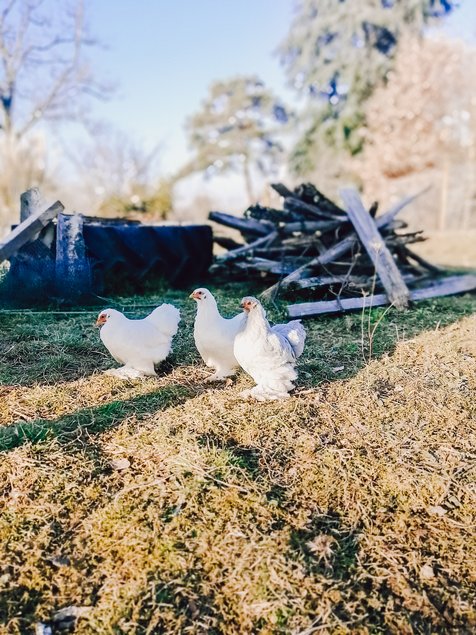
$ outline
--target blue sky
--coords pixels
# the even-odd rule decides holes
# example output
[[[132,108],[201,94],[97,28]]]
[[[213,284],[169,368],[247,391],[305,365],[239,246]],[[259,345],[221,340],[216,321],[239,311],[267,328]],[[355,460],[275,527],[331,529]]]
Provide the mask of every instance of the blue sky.
[[[162,164],[166,172],[175,170],[188,157],[183,125],[186,118],[199,108],[200,102],[206,95],[208,85],[214,80],[238,74],[257,74],[281,95],[286,95],[284,77],[277,57],[272,53],[286,34],[292,15],[292,0],[122,0],[95,0],[89,4],[90,29],[108,48],[94,52],[94,60],[99,76],[118,81],[118,91],[113,100],[94,108],[97,114],[152,145],[163,141]]]
[[[183,126],[185,118],[197,110],[211,81],[239,74],[256,73],[272,88],[285,98],[290,96],[278,58],[273,53],[286,34],[293,14],[294,0],[89,0],[89,20],[92,32],[107,48],[95,51],[93,60],[99,76],[118,83],[118,91],[114,98],[106,103],[94,106],[96,116],[116,125],[150,146],[162,142],[162,167],[165,172],[173,172],[188,156]],[[447,30],[454,35],[474,40],[476,36],[476,0],[462,0],[462,6],[449,21]]]

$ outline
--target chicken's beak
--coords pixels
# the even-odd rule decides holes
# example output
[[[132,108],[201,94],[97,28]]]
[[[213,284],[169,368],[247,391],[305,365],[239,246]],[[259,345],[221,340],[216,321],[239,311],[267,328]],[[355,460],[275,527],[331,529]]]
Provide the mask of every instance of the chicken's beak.
[[[106,319],[105,316],[99,316],[96,321],[95,325],[97,326],[95,327],[99,327],[106,323]]]
[[[249,313],[251,309],[253,309],[257,304],[253,299],[246,297],[244,298],[243,298],[240,304],[240,305],[243,309],[245,312]]]
[[[196,300],[200,299],[200,297],[199,293],[195,292],[192,292],[189,296],[190,299],[194,299]]]

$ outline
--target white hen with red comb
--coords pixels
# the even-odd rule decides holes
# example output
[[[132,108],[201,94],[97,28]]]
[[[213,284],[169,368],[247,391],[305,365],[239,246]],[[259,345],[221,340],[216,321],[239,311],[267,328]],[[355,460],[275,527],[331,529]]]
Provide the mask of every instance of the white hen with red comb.
[[[241,367],[255,380],[256,386],[241,393],[241,397],[252,397],[260,401],[284,399],[289,397],[289,391],[295,387],[293,382],[297,379],[296,362],[298,357],[302,354],[306,337],[306,331],[299,320],[292,321],[287,324],[281,324],[271,327],[266,317],[265,310],[257,299],[252,297],[244,297],[241,304],[247,314],[247,318],[242,327],[235,337],[234,346],[234,354]]]
[[[234,340],[237,333],[246,317],[245,313],[243,312],[229,319],[222,317],[219,312],[215,298],[207,288],[198,288],[189,296],[197,302],[197,312],[194,327],[194,339],[197,349],[206,365],[216,370],[206,381],[219,381],[234,374],[238,364],[233,351]]]
[[[122,368],[106,371],[110,374],[124,378],[133,378],[143,376],[152,376],[156,375],[154,366],[165,360],[171,351],[173,337],[177,332],[180,319],[180,311],[170,304],[162,304],[144,319],[129,319],[120,312],[114,309],[106,309],[100,313],[96,323],[101,326],[100,337],[108,351],[117,362],[123,364]]]

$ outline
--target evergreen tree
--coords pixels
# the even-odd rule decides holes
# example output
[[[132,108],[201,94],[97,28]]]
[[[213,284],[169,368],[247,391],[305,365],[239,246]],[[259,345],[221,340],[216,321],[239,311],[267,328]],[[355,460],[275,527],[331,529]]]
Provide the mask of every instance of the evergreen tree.
[[[181,177],[195,171],[204,171],[206,176],[210,176],[227,171],[240,171],[243,175],[250,204],[254,199],[252,180],[252,172],[254,168],[264,174],[271,174],[276,167],[283,153],[283,148],[278,138],[279,127],[286,123],[289,117],[287,110],[257,76],[242,76],[215,82],[210,86],[209,93],[200,110],[188,120],[186,127],[190,144],[195,153],[194,159],[181,172]]]

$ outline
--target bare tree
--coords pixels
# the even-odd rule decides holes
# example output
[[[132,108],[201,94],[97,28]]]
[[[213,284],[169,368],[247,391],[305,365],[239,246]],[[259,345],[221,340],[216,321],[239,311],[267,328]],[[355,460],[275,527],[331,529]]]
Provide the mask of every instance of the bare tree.
[[[475,171],[476,137],[476,78],[470,71],[476,65],[476,50],[460,42],[443,37],[412,38],[407,36],[403,40],[386,86],[378,88],[366,104],[367,125],[359,131],[365,141],[363,152],[353,160],[353,168],[362,180],[370,197],[390,201],[391,196],[399,197],[402,192],[417,188],[421,184],[434,183],[433,191],[425,198],[428,208],[421,204],[419,208],[423,217],[416,218],[416,212],[411,213],[417,223],[440,228],[469,226],[472,221],[471,201],[476,195]]]
[[[85,50],[97,43],[88,35],[83,0],[74,0],[55,4],[55,13],[44,0],[4,0],[0,15],[0,143],[2,151],[2,173],[0,177],[0,218],[4,216],[4,223],[15,209],[20,191],[47,179],[47,156],[45,145],[41,143],[46,123],[79,119],[85,106],[85,97],[100,98],[107,96],[109,89],[96,80],[85,56]],[[37,151],[30,154],[27,150],[32,142],[37,147]],[[42,144],[42,152],[37,152]]]
[[[164,178],[161,173],[160,164],[160,143],[149,149],[122,131],[104,123],[98,123],[88,128],[89,140],[80,147],[68,152],[68,156],[73,163],[81,181],[80,189],[84,192],[84,196],[78,191],[77,201],[81,199],[81,203],[86,211],[104,216],[124,216],[157,220],[165,218],[171,210],[172,200],[173,179]]]

